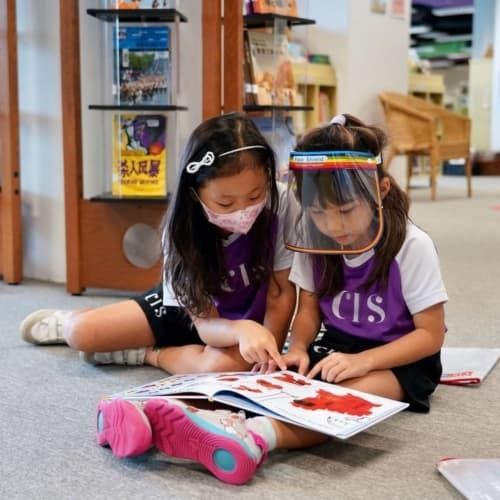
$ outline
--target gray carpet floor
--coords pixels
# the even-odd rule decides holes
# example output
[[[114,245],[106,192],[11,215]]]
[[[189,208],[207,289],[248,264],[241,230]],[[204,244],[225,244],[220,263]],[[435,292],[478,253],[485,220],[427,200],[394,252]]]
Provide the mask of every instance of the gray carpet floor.
[[[273,453],[251,482],[240,487],[223,484],[199,468],[170,464],[153,452],[136,459],[118,459],[95,443],[95,406],[102,395],[160,378],[163,373],[153,368],[94,367],[82,362],[77,353],[65,347],[36,347],[22,342],[18,332],[19,321],[28,313],[39,308],[79,308],[114,302],[120,297],[92,290],[79,298],[67,295],[64,286],[28,280],[17,286],[9,286],[0,281],[0,383],[2,390],[0,401],[0,499],[133,499],[241,498],[286,499],[316,498],[321,499],[457,499],[461,497],[436,470],[435,462],[444,456],[490,458],[500,458],[500,434],[497,429],[500,410],[500,366],[496,367],[480,387],[439,386],[432,402],[432,411],[426,415],[403,412],[344,442],[332,441],[314,449]],[[475,197],[466,200],[464,178],[441,178],[437,202],[430,202],[428,189],[412,189],[412,218],[429,232],[437,244],[450,300],[447,306],[447,346],[500,347],[499,283],[500,279],[500,178],[474,178]]]

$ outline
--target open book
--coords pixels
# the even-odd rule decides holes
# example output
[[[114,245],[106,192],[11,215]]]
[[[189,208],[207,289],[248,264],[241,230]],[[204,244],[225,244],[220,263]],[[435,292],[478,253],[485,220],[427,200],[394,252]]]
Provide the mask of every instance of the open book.
[[[483,459],[445,458],[438,462],[437,467],[438,471],[467,499],[493,499],[500,498],[500,459]]]
[[[470,348],[446,347],[441,349],[441,358],[443,370],[440,383],[452,385],[479,385],[496,364],[500,356],[500,349],[488,348]]]
[[[147,399],[170,396],[182,399],[206,398],[258,414],[267,416],[310,429],[341,439],[346,439],[406,408],[408,404],[388,399],[336,385],[309,379],[289,370],[265,375],[249,372],[235,372],[177,375],[169,377],[128,390],[114,394],[112,398],[139,399]]]

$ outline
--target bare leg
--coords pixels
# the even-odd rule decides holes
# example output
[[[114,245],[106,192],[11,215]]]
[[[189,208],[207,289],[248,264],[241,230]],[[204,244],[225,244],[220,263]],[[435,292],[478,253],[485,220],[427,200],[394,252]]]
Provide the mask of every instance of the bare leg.
[[[184,346],[167,347],[160,349],[155,356],[153,351],[146,353],[146,362],[173,374],[186,373],[219,372],[226,371],[244,371],[249,369],[250,365],[242,359],[237,346],[225,348],[215,348],[203,345],[188,345]]]
[[[106,352],[145,347],[153,345],[155,341],[153,334],[146,317],[139,305],[134,300],[127,300],[117,303],[93,309],[77,311],[72,314],[64,326],[64,336],[68,344],[75,349],[86,352]]]
[[[338,385],[397,400],[402,400],[404,393],[398,381],[391,370],[382,370],[372,372],[363,377],[348,380]],[[272,424],[277,436],[277,448],[305,448],[317,445],[327,440],[328,436],[296,426],[290,425],[278,420],[272,420]]]

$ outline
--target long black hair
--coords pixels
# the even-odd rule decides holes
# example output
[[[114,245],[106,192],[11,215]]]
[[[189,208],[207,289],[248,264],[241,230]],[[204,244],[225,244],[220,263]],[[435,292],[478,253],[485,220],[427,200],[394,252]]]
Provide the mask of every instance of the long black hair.
[[[381,162],[377,168],[379,181],[387,176],[390,180],[391,186],[389,191],[382,201],[383,207],[383,231],[380,239],[375,248],[376,263],[364,288],[368,288],[377,281],[383,286],[387,285],[389,268],[405,240],[409,209],[409,199],[407,195],[397,184],[391,175],[384,168]],[[303,151],[351,150],[370,153],[374,156],[381,155],[387,141],[384,132],[379,128],[367,125],[357,118],[345,113],[345,125],[335,123],[313,129],[300,138],[294,150]],[[315,255],[314,260],[319,261],[322,272],[321,283],[318,291],[319,295],[334,295],[342,290],[344,282],[342,255]]]
[[[163,276],[166,282],[170,284],[179,304],[196,316],[208,315],[213,302],[212,297],[222,292],[221,286],[227,272],[224,261],[221,230],[208,221],[198,199],[194,194],[209,181],[217,178],[236,175],[250,165],[265,172],[269,187],[269,202],[267,208],[263,210],[250,230],[252,245],[251,257],[249,265],[254,279],[260,281],[268,280],[272,273],[272,257],[274,250],[271,240],[272,225],[278,206],[274,153],[252,120],[242,113],[232,113],[209,119],[202,123],[192,132],[182,155],[177,188],[167,214],[163,237],[165,256]],[[207,152],[212,152],[215,158],[211,165],[204,165],[195,173],[190,173],[185,169],[189,163],[202,161]],[[263,146],[263,148],[250,149],[219,157],[223,153],[246,146]]]

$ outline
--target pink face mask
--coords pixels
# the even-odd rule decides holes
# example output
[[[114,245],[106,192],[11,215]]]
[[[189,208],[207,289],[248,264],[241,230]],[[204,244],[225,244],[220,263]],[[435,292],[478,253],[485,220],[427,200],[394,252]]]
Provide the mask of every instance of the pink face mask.
[[[266,204],[265,198],[263,201],[245,208],[229,213],[222,214],[215,212],[209,208],[200,200],[200,202],[207,217],[210,222],[220,228],[233,233],[247,234]]]

